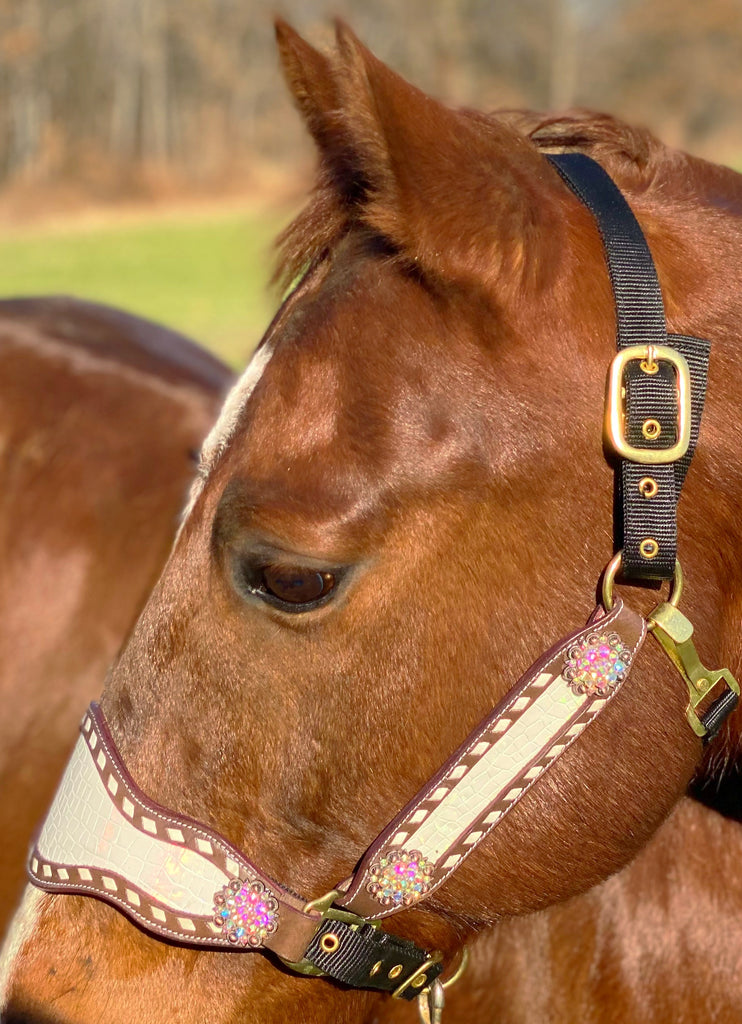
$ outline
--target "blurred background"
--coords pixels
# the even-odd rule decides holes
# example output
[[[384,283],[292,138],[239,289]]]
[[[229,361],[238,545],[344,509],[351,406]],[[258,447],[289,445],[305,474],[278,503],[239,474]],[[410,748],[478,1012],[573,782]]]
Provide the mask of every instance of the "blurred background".
[[[62,292],[112,303],[178,328],[239,367],[262,333],[276,299],[266,288],[271,268],[271,240],[298,207],[310,180],[313,155],[279,77],[271,21],[278,11],[320,46],[331,42],[331,16],[341,14],[380,57],[418,85],[451,103],[488,109],[517,106],[557,109],[586,105],[648,125],[667,142],[742,169],[742,0],[431,0],[86,0],[0,0],[0,291],[4,296]]]

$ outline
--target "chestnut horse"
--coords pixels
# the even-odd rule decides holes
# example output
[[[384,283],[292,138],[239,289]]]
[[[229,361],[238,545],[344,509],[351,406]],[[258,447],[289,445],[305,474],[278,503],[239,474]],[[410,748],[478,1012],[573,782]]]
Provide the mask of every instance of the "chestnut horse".
[[[670,330],[710,338],[713,350],[702,436],[681,509],[681,557],[688,581],[684,603],[707,661],[740,667],[738,506],[742,496],[736,395],[742,382],[741,177],[664,147],[647,133],[603,116],[553,118],[450,110],[401,80],[341,26],[336,54],[327,58],[279,23],[280,52],[291,91],[320,150],[320,174],[311,202],[285,238],[284,274],[303,272],[203,448],[200,481],[168,563],[104,688],[101,706],[127,769],[149,798],[218,832],[283,885],[312,900],[330,889],[535,657],[591,611],[595,583],[612,550],[612,477],[601,447],[605,373],[616,341],[613,297],[596,224],[544,157],[544,151],[584,151],[603,165],[630,202],[656,259]],[[735,771],[740,727],[734,716],[706,752],[685,721],[686,687],[657,645],[649,640],[624,688],[451,878],[426,901],[395,917],[394,931],[453,962],[465,944],[473,947],[469,973],[450,993],[444,1019],[453,1022],[740,1021],[742,1001],[738,970],[742,840],[737,823],[685,797],[690,780],[720,780]],[[132,1022],[412,1021],[415,1009],[380,994],[298,976],[261,954],[195,949],[154,939],[102,901],[32,889],[26,896],[7,947],[3,978],[7,1021]],[[658,602],[651,588],[626,588],[626,602],[644,614]]]
[[[0,301],[0,480],[3,486],[0,507],[0,690],[3,708],[0,742],[0,934],[20,895],[25,875],[23,867],[32,831],[47,807],[71,747],[77,722],[140,610],[166,558],[202,440],[212,424],[231,375],[226,367],[182,336],[143,319],[79,300],[46,298]]]

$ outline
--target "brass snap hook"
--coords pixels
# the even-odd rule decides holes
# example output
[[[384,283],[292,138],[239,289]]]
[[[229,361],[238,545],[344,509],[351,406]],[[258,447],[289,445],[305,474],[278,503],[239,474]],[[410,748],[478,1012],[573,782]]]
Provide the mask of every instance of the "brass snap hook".
[[[460,961],[451,977],[444,981],[438,978],[419,995],[417,1001],[419,1017],[422,1024],[441,1024],[442,1018],[442,1013],[445,1003],[445,990],[458,982],[466,969],[469,961],[469,949],[465,946],[462,951]]]

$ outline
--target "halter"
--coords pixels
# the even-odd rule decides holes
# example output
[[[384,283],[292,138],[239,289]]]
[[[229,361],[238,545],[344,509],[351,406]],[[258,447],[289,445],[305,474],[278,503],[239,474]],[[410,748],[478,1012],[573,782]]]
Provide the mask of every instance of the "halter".
[[[96,896],[111,903],[156,937],[199,948],[271,951],[298,973],[325,975],[347,986],[379,990],[407,1000],[417,997],[422,1021],[439,1022],[443,1004],[442,957],[381,929],[378,921],[421,903],[448,878],[619,693],[651,630],[680,672],[689,690],[688,721],[698,736],[709,740],[738,703],[739,687],[727,669],[711,673],[701,664],[692,641],[693,627],[677,608],[683,581],[676,555],[677,502],[698,438],[707,377],[709,343],[699,338],[667,334],[662,299],[652,258],[640,228],[621,193],[598,164],[580,153],[547,158],[595,218],[603,240],[616,305],[618,353],[611,366],[606,407],[606,444],[617,457],[617,552],[604,574],[603,600],[584,627],[565,637],[540,657],[409,803],[395,816],[361,857],[353,874],[322,898],[307,902],[274,880],[212,828],[155,804],[139,789],[124,765],[99,707],[93,703],[82,722],[80,736],[29,861],[30,880],[45,890]],[[671,580],[671,596],[645,620],[612,594],[618,571],[634,579]]]

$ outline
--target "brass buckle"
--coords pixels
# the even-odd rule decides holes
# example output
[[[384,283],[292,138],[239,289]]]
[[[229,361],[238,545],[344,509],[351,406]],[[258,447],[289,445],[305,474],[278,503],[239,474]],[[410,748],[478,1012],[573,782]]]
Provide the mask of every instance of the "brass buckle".
[[[443,958],[443,954],[439,951],[434,951],[428,959],[405,979],[392,993],[392,998],[400,999],[405,991],[411,986],[414,988],[421,988],[425,985],[427,980],[426,975],[427,970],[432,966],[441,962]]]
[[[609,372],[605,414],[605,433],[612,447],[620,457],[639,464],[656,465],[676,462],[686,454],[690,443],[691,423],[691,392],[690,373],[687,361],[679,352],[668,346],[636,345],[620,350],[612,361]],[[647,368],[644,372],[654,372],[657,359],[668,362],[675,368],[677,385],[677,442],[668,448],[656,449],[639,448],[629,444],[625,435],[625,389],[623,383],[625,367],[631,361],[641,361]]]
[[[369,922],[365,919],[348,911],[331,906],[341,894],[340,890],[335,889],[316,899],[307,903],[302,910],[307,914],[319,912],[321,916],[317,929],[328,919],[350,924],[352,929],[356,930],[363,925],[370,924],[375,928],[380,928],[379,922]],[[298,961],[290,961],[279,955],[279,958],[286,967],[298,974],[319,977],[324,976],[324,972],[304,957]]]

